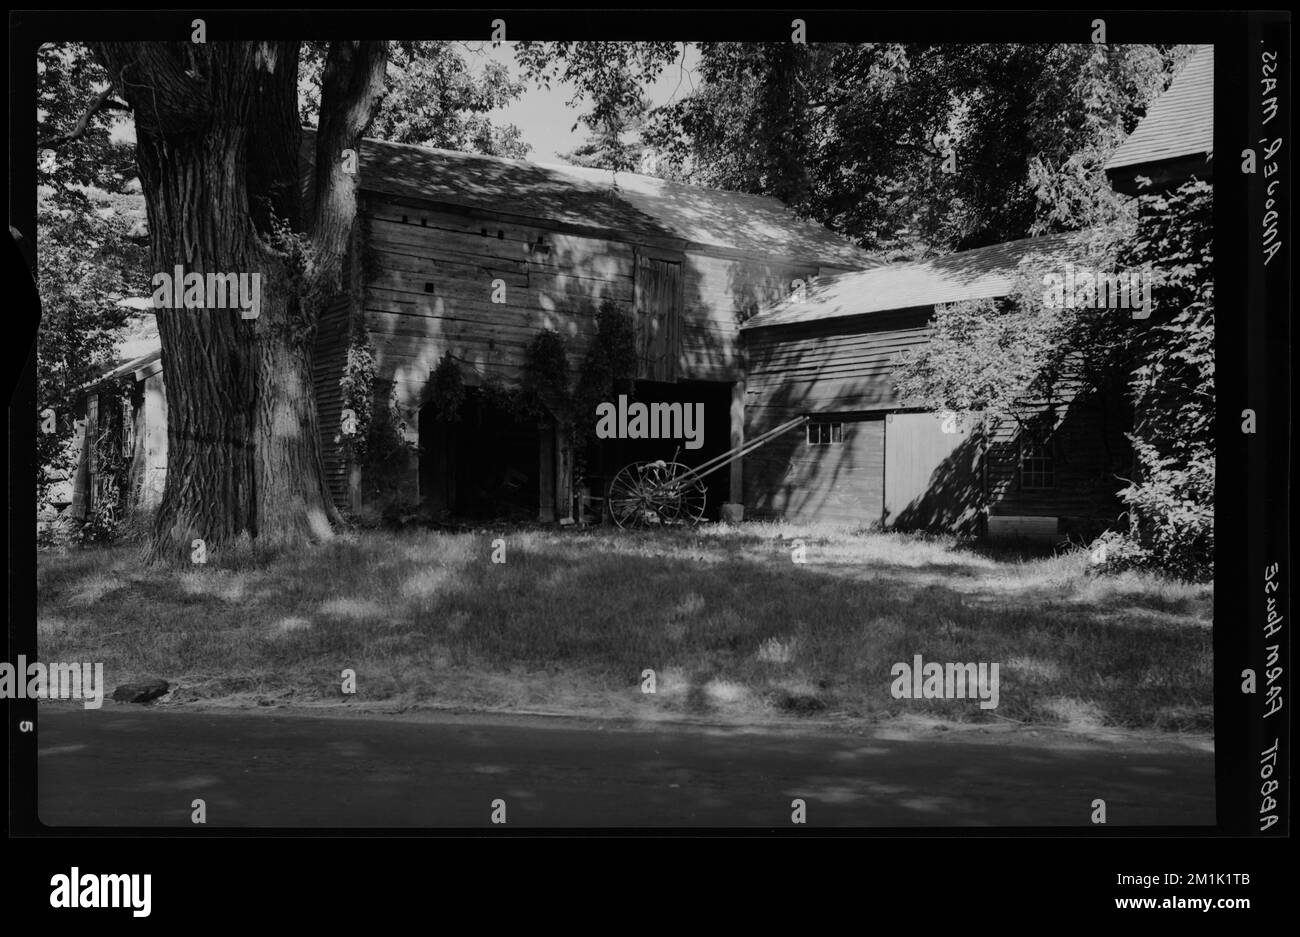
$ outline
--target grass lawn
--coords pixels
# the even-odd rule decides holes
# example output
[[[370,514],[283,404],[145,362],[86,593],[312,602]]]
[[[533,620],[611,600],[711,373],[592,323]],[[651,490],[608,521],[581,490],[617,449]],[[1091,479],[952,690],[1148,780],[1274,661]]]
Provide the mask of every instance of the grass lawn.
[[[322,546],[258,558],[247,554],[179,571],[142,568],[137,545],[40,553],[38,640],[45,661],[103,661],[107,686],[155,675],[179,685],[167,701],[216,700],[259,703],[512,708],[622,717],[684,715],[750,719],[871,718],[916,714],[954,721],[1006,721],[1085,728],[1109,726],[1209,733],[1212,725],[1212,589],[1135,574],[1104,578],[1089,575],[1084,552],[1040,558],[937,538],[768,524],[642,532],[515,529],[459,534],[431,532],[346,534]],[[981,710],[977,700],[893,699],[890,668],[919,654],[928,662],[999,662],[1001,696],[996,710]],[[357,672],[357,695],[342,696],[339,673],[347,667]],[[656,693],[640,692],[645,669],[656,671]],[[492,563],[494,539],[505,538],[505,563]],[[795,537],[805,544],[806,563],[792,561]]]

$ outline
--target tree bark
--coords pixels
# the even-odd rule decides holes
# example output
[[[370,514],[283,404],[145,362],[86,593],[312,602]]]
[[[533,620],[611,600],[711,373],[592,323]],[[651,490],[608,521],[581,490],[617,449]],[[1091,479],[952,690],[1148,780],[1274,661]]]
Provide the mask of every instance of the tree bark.
[[[357,214],[356,175],[344,171],[343,150],[360,148],[361,137],[381,103],[387,56],[386,44],[374,42],[333,42],[328,50],[323,76],[320,126],[317,134],[311,227],[302,269],[295,269],[291,258],[280,274],[266,279],[275,284],[293,284],[291,289],[264,291],[263,315],[258,321],[257,491],[258,542],[290,544],[326,538],[340,518],[325,484],[315,392],[312,347],[321,308],[341,289],[340,270]],[[296,72],[283,103],[262,118],[281,145],[268,147],[268,161],[293,166],[297,183],[298,141]],[[294,212],[292,195],[277,190],[282,215]]]
[[[138,162],[147,205],[153,266],[159,272],[262,274],[259,318],[246,321],[236,309],[158,309],[157,316],[168,389],[168,468],[150,549],[150,560],[189,559],[193,540],[202,539],[208,552],[246,534],[261,543],[291,544],[327,537],[338,516],[325,487],[313,385],[312,344],[321,305],[338,289],[341,261],[356,214],[356,177],[342,172],[341,149],[356,148],[382,97],[387,46],[381,42],[334,42],[327,58],[312,212],[301,211],[296,42],[194,43],[95,43],[94,50],[135,112]],[[298,228],[305,213],[313,223],[307,237],[284,237]]]
[[[137,160],[146,201],[153,269],[171,274],[178,264],[187,273],[250,272],[259,269],[262,252],[248,212],[245,170],[252,69],[250,50],[241,44],[214,44],[192,48],[183,43],[103,43],[95,49],[136,114]],[[190,558],[193,540],[203,540],[206,549],[255,530],[253,408],[255,396],[252,324],[231,310],[159,308],[155,310],[168,380],[168,466],[163,498],[157,514],[150,552],[151,560]]]

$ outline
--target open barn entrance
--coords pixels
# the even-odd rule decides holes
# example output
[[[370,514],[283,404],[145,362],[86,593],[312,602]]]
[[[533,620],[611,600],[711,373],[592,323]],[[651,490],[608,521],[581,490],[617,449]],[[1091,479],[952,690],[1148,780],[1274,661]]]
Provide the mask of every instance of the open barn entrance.
[[[476,388],[468,388],[456,421],[439,420],[429,405],[421,409],[419,419],[421,501],[435,517],[449,516],[467,520],[488,520],[531,521],[537,518],[539,495],[539,430],[535,421],[518,419]]]
[[[636,381],[634,402],[650,405],[656,403],[679,404],[683,407],[702,404],[703,416],[702,445],[697,449],[688,449],[683,438],[618,438],[601,440],[589,447],[586,456],[586,471],[580,495],[603,499],[614,476],[621,468],[632,462],[661,460],[678,462],[689,467],[697,466],[731,448],[730,438],[731,384],[719,382],[683,381],[675,383]],[[705,517],[715,521],[718,517],[721,504],[731,499],[729,470],[722,468],[703,479],[707,490]],[[599,508],[588,508],[589,513],[599,515]],[[604,501],[581,501],[601,506]]]

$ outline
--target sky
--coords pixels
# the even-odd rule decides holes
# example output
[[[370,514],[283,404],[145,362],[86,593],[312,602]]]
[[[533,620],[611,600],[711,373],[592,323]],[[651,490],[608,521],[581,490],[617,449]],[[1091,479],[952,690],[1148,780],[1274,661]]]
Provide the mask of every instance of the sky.
[[[584,102],[573,108],[566,106],[575,91],[568,83],[553,83],[549,91],[537,87],[530,81],[523,95],[506,107],[496,109],[489,114],[495,124],[514,124],[520,128],[523,140],[531,146],[527,159],[539,163],[564,163],[559,154],[572,151],[585,140],[585,128],[572,129],[580,113],[588,108]],[[688,43],[684,47],[684,56],[662,73],[657,81],[645,90],[653,106],[669,103],[689,94],[694,88],[693,71],[699,63],[698,49]],[[495,47],[489,42],[462,43],[462,53],[474,71],[481,71],[484,62],[495,61],[505,65],[512,76],[518,77],[520,71],[515,62],[512,42],[504,42]],[[130,120],[121,120],[110,131],[114,140],[134,143],[134,127]]]
[[[585,140],[585,128],[571,129],[586,106],[568,107],[567,103],[573,95],[572,85],[553,83],[550,91],[539,89],[529,82],[528,90],[508,107],[495,109],[491,114],[494,123],[512,123],[519,127],[524,141],[532,147],[526,159],[540,163],[562,163],[559,154],[571,151]],[[685,97],[693,90],[693,69],[698,65],[699,55],[695,45],[685,45],[685,59],[679,57],[678,63],[666,69],[655,83],[645,90],[654,107]],[[514,43],[505,42],[496,47],[487,42],[466,44],[471,50],[481,50],[485,60],[500,62],[508,68],[513,77],[519,74],[512,50]],[[476,56],[465,54],[469,62],[476,63]],[[476,71],[482,66],[472,64]]]

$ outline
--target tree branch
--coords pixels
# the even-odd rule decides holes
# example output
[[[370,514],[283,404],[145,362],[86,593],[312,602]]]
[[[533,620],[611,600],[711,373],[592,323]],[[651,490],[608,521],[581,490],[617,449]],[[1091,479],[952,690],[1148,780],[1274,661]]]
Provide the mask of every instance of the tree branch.
[[[95,114],[104,109],[130,111],[129,106],[120,102],[109,100],[114,87],[110,84],[91,101],[71,131],[38,139],[37,149],[55,149],[82,138],[89,129],[91,119]]]
[[[336,41],[331,43],[322,74],[320,118],[316,137],[314,203],[312,208],[310,233],[317,274],[311,288],[328,292],[337,285],[341,262],[356,214],[357,175],[344,172],[342,154],[345,149],[359,150],[362,136],[377,112],[383,97],[388,48],[385,41]]]
[[[107,70],[134,111],[138,132],[152,135],[187,133],[205,127],[214,115],[214,107],[239,105],[233,98],[219,96],[214,100],[212,83],[190,68],[191,56],[197,54],[188,42],[146,42],[99,42],[91,44],[92,51]],[[202,52],[211,70],[216,64],[243,71],[243,59],[251,55],[246,44],[214,44],[215,51]]]

